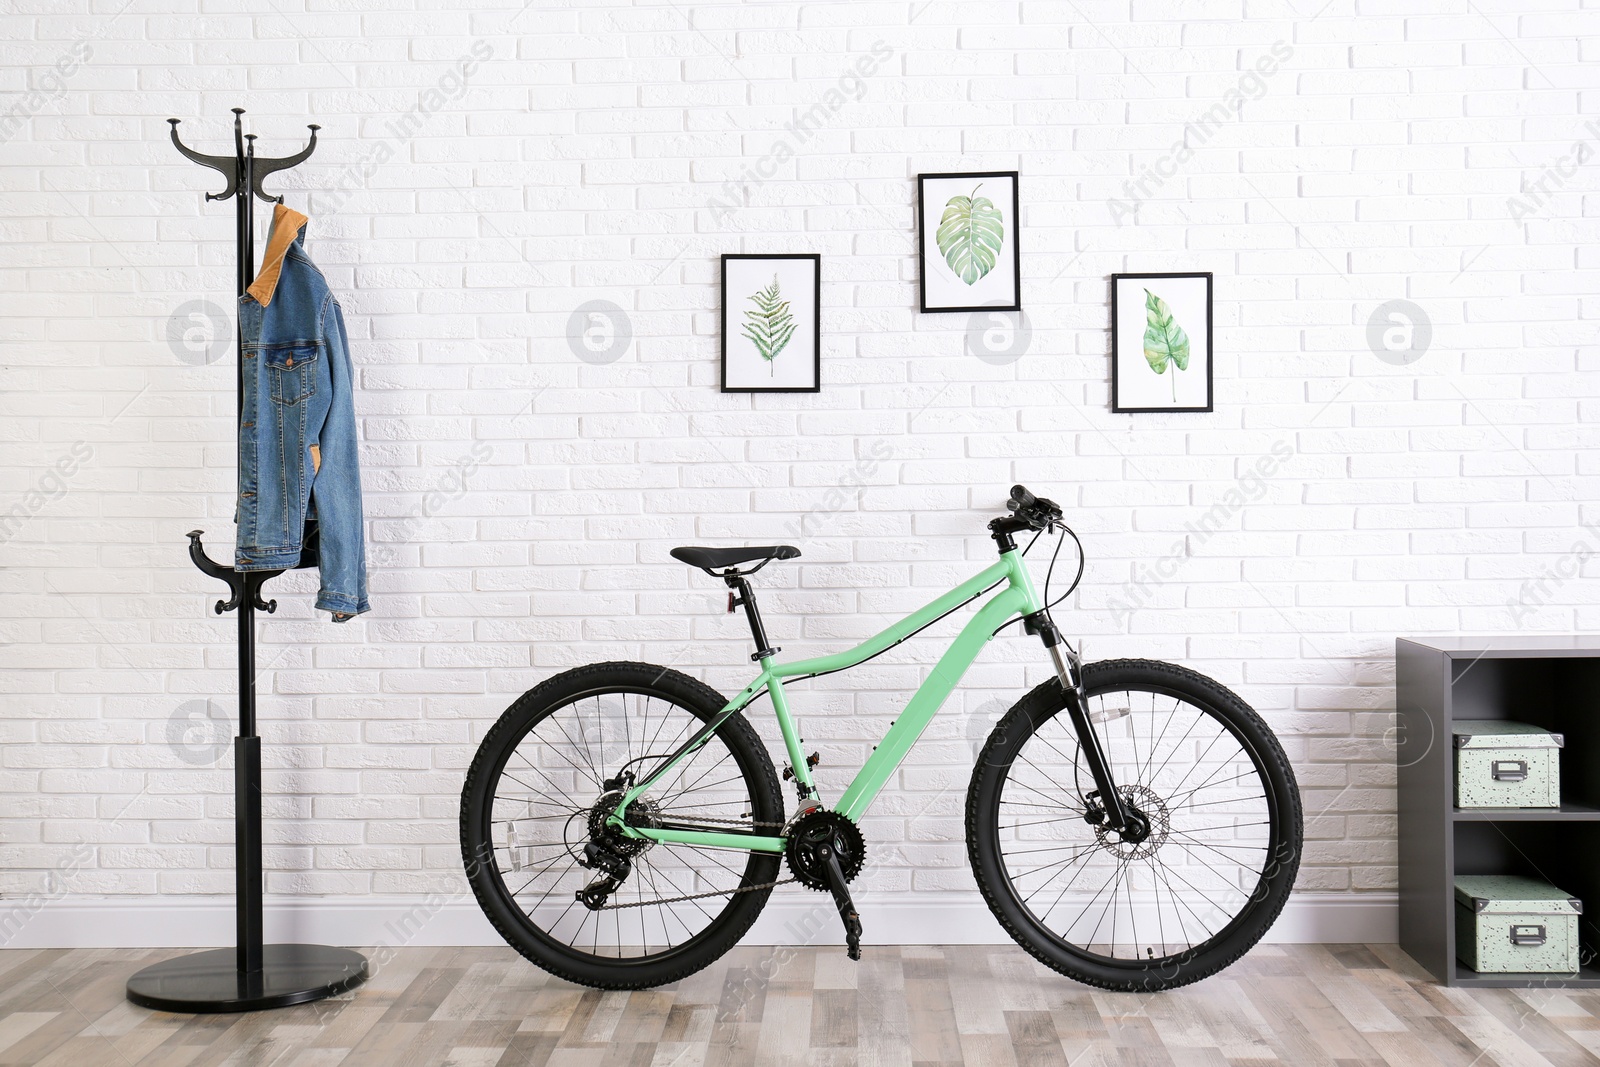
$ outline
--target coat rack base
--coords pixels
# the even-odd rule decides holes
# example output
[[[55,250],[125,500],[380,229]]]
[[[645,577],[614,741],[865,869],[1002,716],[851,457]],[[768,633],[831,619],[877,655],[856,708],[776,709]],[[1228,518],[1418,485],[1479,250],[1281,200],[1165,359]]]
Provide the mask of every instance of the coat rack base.
[[[176,1013],[207,1014],[265,1010],[312,1002],[356,989],[369,977],[367,957],[351,949],[314,945],[291,944],[262,945],[263,965],[259,971],[240,971],[235,948],[222,948],[186,955],[151,965],[132,976],[126,986],[127,999],[144,1008]]]

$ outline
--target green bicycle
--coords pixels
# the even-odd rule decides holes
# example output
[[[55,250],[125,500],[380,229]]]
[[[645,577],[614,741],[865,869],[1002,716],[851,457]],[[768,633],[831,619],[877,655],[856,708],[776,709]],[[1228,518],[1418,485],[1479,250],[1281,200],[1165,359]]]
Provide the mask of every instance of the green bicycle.
[[[682,979],[722,956],[747,932],[776,886],[792,881],[831,894],[844,925],[850,957],[859,960],[862,926],[848,887],[867,859],[859,822],[983,647],[1012,621],[1043,640],[1056,675],[1023,696],[997,724],[978,758],[966,798],[966,835],[972,872],[993,914],[1013,939],[1044,964],[1085,983],[1122,991],[1161,990],[1197,981],[1231,964],[1259,941],[1288,900],[1302,852],[1302,815],[1295,778],[1279,743],[1255,712],[1221,684],[1182,667],[1142,659],[1083,664],[1052,622],[1050,608],[1075,590],[1084,570],[1083,549],[1056,505],[1017,486],[1010,491],[1009,513],[988,523],[1000,559],[987,569],[851,650],[787,664],[775,659],[748,578],[770,562],[799,556],[792,546],[673,549],[672,556],[723,580],[750,623],[760,675],[731,700],[676,670],[641,663],[605,662],[562,672],[519,697],[484,737],[468,772],[460,803],[465,872],[485,914],[511,946],[552,974],[600,989],[644,988]],[[972,616],[836,802],[823,801],[788,706],[784,683],[854,668],[997,588]],[[1031,531],[1078,543],[1078,578],[1054,603],[1038,595],[1013,535]],[[788,815],[771,757],[742,713],[764,693],[773,706],[798,804]]]

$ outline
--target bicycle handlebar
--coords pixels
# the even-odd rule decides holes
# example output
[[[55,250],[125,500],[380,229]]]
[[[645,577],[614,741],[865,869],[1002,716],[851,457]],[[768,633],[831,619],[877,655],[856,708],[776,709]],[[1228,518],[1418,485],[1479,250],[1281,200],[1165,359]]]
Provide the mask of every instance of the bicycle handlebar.
[[[1046,498],[1039,498],[1019,484],[1011,488],[1007,506],[1017,519],[1029,528],[1037,531],[1046,529],[1062,518],[1062,510],[1056,503]]]

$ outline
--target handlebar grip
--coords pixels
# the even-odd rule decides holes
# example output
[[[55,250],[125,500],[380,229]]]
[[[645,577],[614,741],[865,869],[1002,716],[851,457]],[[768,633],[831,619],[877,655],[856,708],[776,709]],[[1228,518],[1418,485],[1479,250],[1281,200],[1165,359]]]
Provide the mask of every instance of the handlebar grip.
[[[1023,486],[1019,484],[1013,486],[1010,491],[1010,500],[1013,510],[1031,506],[1037,502],[1037,498]]]

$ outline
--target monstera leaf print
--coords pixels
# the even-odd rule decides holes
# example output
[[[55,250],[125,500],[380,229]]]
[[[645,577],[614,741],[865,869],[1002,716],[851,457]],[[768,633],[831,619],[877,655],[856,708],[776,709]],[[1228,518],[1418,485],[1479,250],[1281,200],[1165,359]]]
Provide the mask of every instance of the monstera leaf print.
[[[992,270],[1003,242],[1004,224],[1000,210],[988,198],[976,196],[981,182],[970,196],[955,196],[948,201],[936,233],[936,241],[940,251],[952,271],[967,285],[972,285]]]
[[[778,279],[775,274],[771,285],[747,298],[757,305],[758,310],[746,310],[743,335],[753,343],[761,357],[769,363],[769,374],[776,373],[773,362],[793,336],[797,325],[789,311],[789,302],[782,299]]]
[[[1176,371],[1187,369],[1190,355],[1190,340],[1182,328],[1175,321],[1170,307],[1159,297],[1146,288],[1146,330],[1144,336],[1144,354],[1153,371],[1158,374],[1167,372],[1169,363],[1174,365],[1172,372],[1172,400],[1176,402]]]

